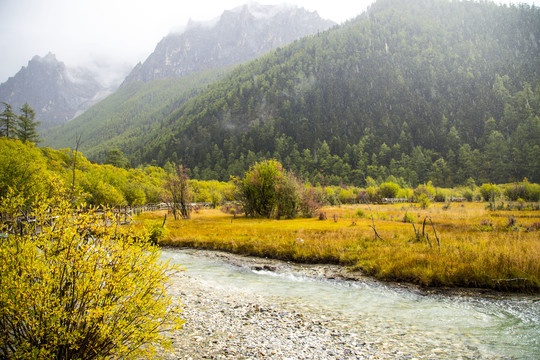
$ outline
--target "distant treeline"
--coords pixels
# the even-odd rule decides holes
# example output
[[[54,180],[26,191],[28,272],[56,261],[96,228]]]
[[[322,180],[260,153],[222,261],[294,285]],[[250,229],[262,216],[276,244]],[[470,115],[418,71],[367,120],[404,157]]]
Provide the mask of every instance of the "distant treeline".
[[[40,193],[48,194],[59,186],[52,186],[60,181],[69,190],[74,204],[84,204],[97,206],[140,205],[167,201],[166,183],[175,173],[175,168],[171,165],[164,169],[153,166],[126,169],[108,164],[100,165],[90,162],[83,156],[70,150],[53,150],[49,148],[38,148],[32,143],[0,137],[0,199],[5,197],[10,191],[19,193],[30,202]],[[540,185],[525,180],[518,182],[500,185],[488,183],[477,186],[472,182],[465,186],[448,189],[434,186],[432,182],[421,184],[414,188],[403,186],[395,177],[391,176],[381,183],[368,177],[366,187],[360,187],[347,185],[335,186],[318,183],[313,184],[300,181],[299,185],[311,193],[310,197],[320,205],[332,205],[362,203],[383,203],[393,198],[400,198],[410,202],[417,202],[423,206],[429,206],[429,202],[466,201],[476,201],[483,200],[493,202],[504,200],[517,202],[515,206],[525,206],[527,202],[540,202]],[[220,182],[215,180],[205,181],[190,179],[189,183],[191,194],[190,202],[209,203],[215,207],[239,200],[238,181]]]

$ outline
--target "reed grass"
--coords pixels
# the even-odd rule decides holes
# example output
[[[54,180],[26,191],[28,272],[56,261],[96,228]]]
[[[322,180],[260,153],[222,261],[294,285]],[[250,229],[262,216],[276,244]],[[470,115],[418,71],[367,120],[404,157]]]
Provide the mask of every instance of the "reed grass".
[[[540,211],[488,211],[482,202],[446,205],[440,204],[423,209],[407,204],[386,205],[326,207],[327,220],[309,219],[302,218],[287,220],[254,219],[230,215],[217,210],[202,210],[189,220],[167,221],[168,234],[159,244],[164,245],[229,251],[234,253],[309,263],[331,263],[344,265],[384,281],[408,282],[426,287],[459,287],[486,288],[505,291],[539,292],[540,288],[540,231],[526,231],[534,222],[540,222]],[[164,212],[146,214],[139,217],[141,224],[162,221]],[[411,223],[403,221],[406,213],[414,225],[421,236],[417,237]],[[374,223],[380,238],[376,237],[373,229],[368,227]],[[440,251],[437,245],[436,235],[440,240]],[[424,219],[428,219],[424,228]]]

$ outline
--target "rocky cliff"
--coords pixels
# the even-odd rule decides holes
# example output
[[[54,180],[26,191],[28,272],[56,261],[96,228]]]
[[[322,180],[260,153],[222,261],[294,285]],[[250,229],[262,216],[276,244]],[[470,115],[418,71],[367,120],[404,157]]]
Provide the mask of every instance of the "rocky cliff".
[[[26,101],[36,112],[36,119],[42,122],[41,127],[45,128],[62,123],[70,120],[107,95],[109,91],[97,81],[95,75],[89,71],[81,68],[73,69],[66,67],[64,63],[57,60],[54,54],[50,53],[43,57],[36,56],[29,61],[27,66],[22,68],[15,76],[11,77],[4,83],[0,85],[0,101],[9,103],[17,114],[19,109]]]
[[[208,23],[196,23],[191,21],[182,33],[171,33],[160,41],[153,52],[144,63],[139,63],[125,79],[124,84],[136,81],[148,82],[155,79],[181,77],[195,72],[222,67],[231,64],[240,63],[254,58],[276,47],[287,44],[299,38],[325,30],[335,24],[331,21],[324,20],[315,12],[310,12],[302,8],[283,5],[279,6],[265,5],[251,3],[223,13],[220,18]]]

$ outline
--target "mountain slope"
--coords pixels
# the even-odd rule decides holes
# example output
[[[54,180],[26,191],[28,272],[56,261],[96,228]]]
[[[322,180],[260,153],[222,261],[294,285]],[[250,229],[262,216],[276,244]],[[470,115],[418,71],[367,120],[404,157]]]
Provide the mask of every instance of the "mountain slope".
[[[156,127],[160,127],[164,119],[190,97],[200,92],[202,87],[216,80],[232,69],[234,64],[257,56],[279,45],[290,42],[296,38],[328,28],[334,23],[321,19],[317,14],[291,6],[264,6],[252,3],[224,13],[215,24],[191,24],[183,34],[172,34],[166,37],[157,45],[156,49],[143,64],[139,64],[126,79],[118,91],[69,123],[43,132],[42,137],[45,145],[57,148],[73,147],[77,136],[82,135],[81,150],[92,160],[102,161],[111,147],[124,146],[134,141],[133,146],[137,145],[138,139]]]
[[[126,78],[124,84],[136,81],[148,82],[155,79],[181,77],[196,72],[223,67],[232,64],[240,63],[254,58],[278,46],[287,44],[299,38],[325,30],[333,25],[333,22],[320,18],[316,13],[292,6],[266,6],[253,3],[224,12],[215,24],[190,23],[182,34],[170,34],[161,40],[156,47],[155,51],[142,64],[138,64]]]
[[[189,75],[182,78],[160,79],[146,83],[138,82],[127,84],[73,120],[60,126],[46,130],[42,136],[44,145],[56,148],[72,148],[76,145],[76,137],[81,136],[80,149],[88,158],[102,162],[111,148],[127,146],[136,147],[139,140],[145,134],[163,125],[163,120],[190,98],[196,95],[204,86],[217,80],[230,70],[226,68]]]
[[[300,40],[239,68],[230,75],[178,109],[162,127],[141,138],[136,147],[122,146],[133,163],[180,161],[194,170],[194,176],[226,178],[244,169],[256,158],[277,157],[289,167],[310,179],[323,174],[329,181],[365,184],[365,176],[384,179],[391,174],[410,184],[431,180],[440,185],[463,183],[470,177],[480,181],[508,181],[525,177],[540,181],[540,42],[540,10],[526,6],[510,7],[466,1],[422,0],[412,2],[401,0],[379,0],[364,14],[354,21],[336,29]]]
[[[44,57],[35,56],[29,63],[27,67],[23,67],[14,77],[10,77],[6,82],[0,85],[0,101],[10,103],[14,109],[19,109],[26,101],[36,112],[36,119],[42,122],[41,128],[45,128],[68,121],[108,94],[106,89],[97,81],[92,73],[83,69],[68,69],[63,62],[58,61],[54,55],[50,53]]]

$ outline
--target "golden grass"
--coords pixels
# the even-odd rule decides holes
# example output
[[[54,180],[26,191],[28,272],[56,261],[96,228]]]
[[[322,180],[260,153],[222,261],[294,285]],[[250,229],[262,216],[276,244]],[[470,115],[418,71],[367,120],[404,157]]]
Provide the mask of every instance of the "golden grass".
[[[197,214],[193,213],[190,220],[167,220],[168,235],[160,244],[165,245],[221,250],[242,254],[311,263],[334,263],[352,267],[381,280],[409,282],[423,286],[448,286],[479,287],[510,291],[528,291],[537,292],[540,288],[540,231],[525,231],[532,223],[540,222],[540,211],[487,211],[482,203],[452,204],[448,210],[438,203],[424,210],[408,204],[376,205],[371,206],[377,231],[383,240],[375,239],[370,210],[366,205],[333,207],[323,208],[329,219],[323,220],[302,218],[287,220],[253,219],[225,214],[218,210],[203,210]],[[422,235],[423,221],[428,217],[424,230],[431,243],[431,247],[425,237],[416,238],[412,224],[402,222],[406,212],[413,217],[417,231]],[[162,221],[165,212],[141,215],[143,222]],[[513,216],[517,222],[511,229],[507,227],[509,216]],[[432,220],[441,244],[439,252],[435,233],[428,218]],[[361,219],[355,215],[360,207],[365,215]]]

